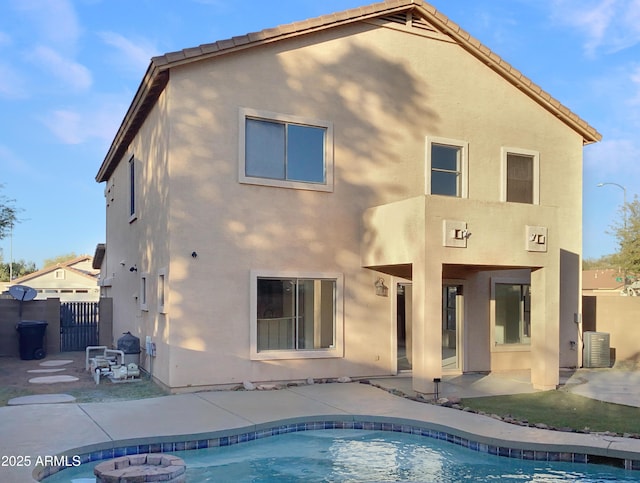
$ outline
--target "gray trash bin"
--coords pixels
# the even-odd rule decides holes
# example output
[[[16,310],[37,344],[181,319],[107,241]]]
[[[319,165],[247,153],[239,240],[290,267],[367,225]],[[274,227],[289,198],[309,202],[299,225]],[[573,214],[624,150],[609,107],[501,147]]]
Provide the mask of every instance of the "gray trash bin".
[[[19,346],[20,358],[23,360],[43,359],[46,355],[45,345],[44,340],[48,323],[46,321],[26,320],[22,320],[15,327],[19,334]]]

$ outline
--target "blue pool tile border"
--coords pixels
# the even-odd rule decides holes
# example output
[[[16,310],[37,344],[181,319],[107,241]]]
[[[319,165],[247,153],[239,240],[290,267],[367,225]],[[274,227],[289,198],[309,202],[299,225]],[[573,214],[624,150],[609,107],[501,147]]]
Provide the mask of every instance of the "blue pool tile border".
[[[336,429],[369,430],[407,433],[449,442],[475,451],[501,457],[525,460],[578,463],[609,463],[630,470],[640,470],[640,460],[636,460],[592,455],[582,452],[550,451],[514,448],[484,443],[443,431],[410,424],[389,422],[354,420],[331,420],[327,421],[315,421],[281,424],[251,431],[240,430],[240,433],[203,439],[202,437],[198,439],[173,441],[122,446],[79,454],[81,464],[101,461],[129,455],[152,453],[171,453],[177,451],[193,450],[229,446],[288,433],[319,430]],[[34,473],[34,478],[40,481],[67,468],[67,466],[48,466],[37,469]]]

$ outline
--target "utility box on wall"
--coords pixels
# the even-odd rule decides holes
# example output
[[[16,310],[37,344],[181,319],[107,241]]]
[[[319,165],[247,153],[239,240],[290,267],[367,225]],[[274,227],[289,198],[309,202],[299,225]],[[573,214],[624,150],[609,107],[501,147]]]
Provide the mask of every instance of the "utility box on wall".
[[[602,332],[592,332],[588,331],[584,333],[584,344],[583,367],[588,368],[606,368],[610,367],[610,334]]]

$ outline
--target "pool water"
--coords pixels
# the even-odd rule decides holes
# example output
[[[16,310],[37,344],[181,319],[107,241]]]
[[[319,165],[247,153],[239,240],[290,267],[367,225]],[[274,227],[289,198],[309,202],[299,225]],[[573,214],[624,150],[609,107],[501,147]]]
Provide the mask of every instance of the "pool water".
[[[186,451],[178,451],[171,453],[184,459],[187,465],[187,482],[366,482],[411,481],[446,483],[498,481],[502,483],[511,482],[565,482],[640,481],[640,472],[593,464],[543,462],[514,459],[481,453],[447,442],[410,434],[381,431],[349,430],[316,430],[286,434],[225,447]],[[92,468],[98,463],[93,462],[61,472],[46,479],[46,483],[82,483],[95,481]]]

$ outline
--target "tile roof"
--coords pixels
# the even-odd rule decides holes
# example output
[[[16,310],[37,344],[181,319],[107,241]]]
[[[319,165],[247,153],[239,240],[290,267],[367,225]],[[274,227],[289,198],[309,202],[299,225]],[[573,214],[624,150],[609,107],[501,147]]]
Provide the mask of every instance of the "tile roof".
[[[59,269],[65,269],[93,280],[97,279],[98,274],[94,272],[90,272],[73,266],[84,261],[91,261],[92,257],[88,255],[82,255],[66,261],[47,266],[41,269],[23,276],[14,279],[9,283],[12,285],[23,284],[23,283]]]
[[[135,96],[96,176],[98,182],[107,181],[168,81],[168,71],[172,67],[250,48],[351,23],[384,17],[402,12],[411,12],[457,43],[465,50],[502,76],[559,118],[582,136],[585,144],[599,141],[602,137],[598,131],[558,101],[443,14],[422,0],[389,0],[379,3],[266,29],[227,39],[153,57]]]
[[[615,290],[624,288],[623,277],[623,272],[618,269],[596,269],[592,270],[586,270],[582,272],[582,290]]]

